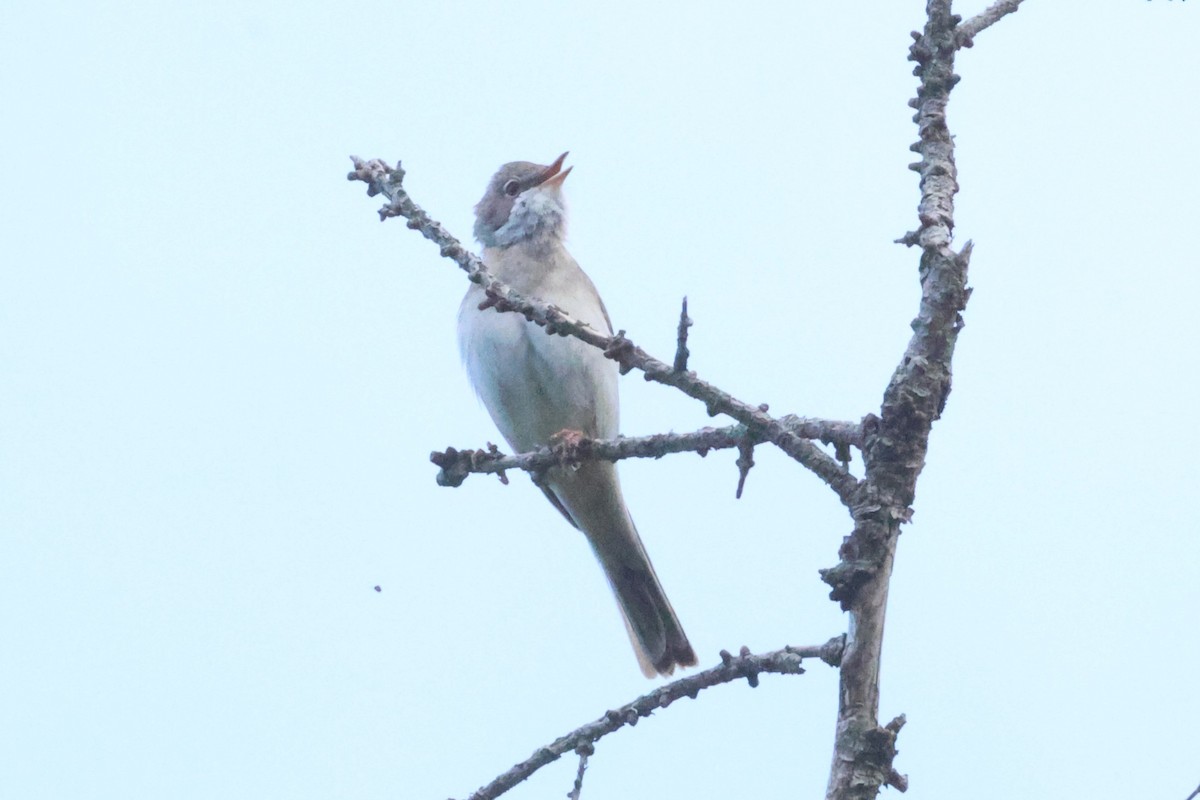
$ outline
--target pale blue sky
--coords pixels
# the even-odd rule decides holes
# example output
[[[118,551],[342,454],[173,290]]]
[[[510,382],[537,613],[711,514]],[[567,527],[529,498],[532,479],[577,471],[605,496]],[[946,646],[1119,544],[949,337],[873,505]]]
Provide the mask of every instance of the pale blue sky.
[[[465,239],[484,182],[502,161],[571,155],[572,250],[600,287],[615,324],[661,358],[672,355],[679,297],[691,298],[693,368],[736,395],[779,411],[850,419],[876,409],[915,312],[917,254],[890,243],[916,223],[907,31],[921,24],[924,3],[559,4],[29,2],[0,11],[3,200],[0,246],[0,796],[16,798],[460,798],[551,739],[646,690],[600,572],[583,543],[521,475],[508,487],[477,476],[455,491],[436,487],[428,451],[498,439],[460,369],[453,328],[465,278],[401,222],[378,223],[378,201],[344,179],[350,153],[404,160],[413,197]],[[937,425],[913,520],[900,543],[884,660],[883,715],[908,714],[897,763],[918,798],[1182,798],[1200,781],[1197,488],[1197,154],[1200,5],[1162,0],[1031,0],[962,55],[949,118],[960,149],[959,241],[974,239],[973,288],[946,417]],[[669,594],[704,664],[721,649],[820,643],[845,627],[818,579],[850,525],[833,495],[796,465],[763,448],[739,502],[732,453],[623,464],[627,500]],[[837,676],[816,663],[808,675],[719,688],[600,743],[584,798],[821,796],[827,776]],[[711,423],[695,402],[632,376],[623,381],[623,431],[636,435]],[[573,780],[574,759],[546,769],[512,798],[562,797]]]

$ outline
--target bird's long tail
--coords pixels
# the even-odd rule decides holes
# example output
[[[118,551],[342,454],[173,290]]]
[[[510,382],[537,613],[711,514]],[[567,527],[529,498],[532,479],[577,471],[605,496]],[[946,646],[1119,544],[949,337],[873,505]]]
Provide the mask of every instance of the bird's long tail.
[[[676,666],[687,667],[698,663],[695,654],[661,585],[623,500],[614,465],[607,462],[585,462],[572,472],[562,472],[551,479],[549,487],[573,523],[585,533],[614,593],[642,671],[647,677],[672,674]]]

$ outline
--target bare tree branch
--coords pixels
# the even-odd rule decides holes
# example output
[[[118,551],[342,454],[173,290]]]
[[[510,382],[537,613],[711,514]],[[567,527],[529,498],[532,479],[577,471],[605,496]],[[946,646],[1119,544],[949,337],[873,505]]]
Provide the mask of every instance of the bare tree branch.
[[[355,169],[346,177],[367,183],[369,196],[383,194],[390,201],[379,210],[381,219],[398,216],[406,218],[408,227],[417,230],[440,247],[441,255],[454,261],[467,273],[469,279],[484,288],[488,298],[484,306],[493,306],[499,311],[517,312],[545,329],[548,334],[570,335],[603,350],[606,356],[618,362],[623,374],[635,369],[643,372],[645,379],[671,386],[704,403],[710,416],[725,414],[761,434],[765,441],[775,445],[813,472],[834,490],[843,504],[847,505],[859,482],[835,460],[809,441],[791,432],[777,419],[768,414],[765,406],[751,405],[700,379],[691,371],[677,372],[669,365],[649,355],[619,331],[615,336],[606,335],[592,328],[558,307],[521,295],[491,274],[481,260],[415,203],[402,187],[404,172],[400,166],[393,168],[377,158],[367,161],[351,156]]]
[[[953,140],[945,116],[950,92],[960,78],[953,72],[955,55],[963,39],[949,0],[928,0],[924,33],[914,33],[910,56],[921,82],[913,102],[919,139],[912,148],[922,159],[910,167],[920,175],[919,228],[899,241],[922,248],[919,273],[923,291],[910,342],[886,389],[879,417],[864,425],[865,476],[851,510],[855,528],[840,549],[841,562],[821,575],[832,586],[831,597],[850,613],[848,642],[840,672],[839,711],[827,798],[831,800],[872,800],[882,785],[907,786],[907,780],[892,767],[899,724],[879,727],[879,672],[888,592],[899,528],[911,518],[917,479],[924,465],[931,428],[943,410],[951,387],[951,362],[969,292],[967,282],[970,242],[957,253],[952,248],[954,197],[958,189]],[[1014,10],[1016,3],[999,3],[979,18],[974,33]]]
[[[519,469],[537,474],[553,467],[591,460],[617,461],[630,458],[660,458],[670,453],[695,452],[705,457],[709,451],[763,443],[766,439],[741,424],[720,428],[707,427],[690,433],[672,433],[604,440],[581,437],[558,441],[534,451],[516,455],[505,455],[494,444],[480,450],[459,450],[453,447],[431,453],[430,460],[441,468],[436,479],[440,486],[459,487],[470,474],[503,474],[509,470]],[[803,418],[788,415],[779,420],[795,435],[837,445],[856,445],[862,441],[862,423]]]
[[[758,686],[758,677],[760,673],[803,674],[801,663],[803,658],[819,658],[834,667],[839,663],[844,637],[838,636],[819,646],[789,647],[759,655],[751,654],[747,648],[742,648],[738,657],[722,651],[720,665],[662,686],[617,709],[606,712],[604,716],[573,731],[534,752],[530,758],[516,765],[469,796],[469,800],[493,800],[529,777],[539,769],[584,746],[591,744],[623,727],[636,725],[638,721],[684,697],[695,698],[701,690],[743,678],[753,687]]]
[[[956,42],[959,47],[972,47],[974,37],[983,30],[993,25],[1005,16],[1016,12],[1023,0],[999,0],[984,11],[972,17],[965,22],[958,25],[956,36]]]

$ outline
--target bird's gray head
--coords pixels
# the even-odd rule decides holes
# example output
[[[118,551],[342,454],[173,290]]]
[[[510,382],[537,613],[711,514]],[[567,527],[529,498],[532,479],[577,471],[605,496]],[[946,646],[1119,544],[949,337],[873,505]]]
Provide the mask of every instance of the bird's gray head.
[[[526,162],[511,162],[502,166],[490,181],[483,197],[475,207],[476,217],[474,232],[478,241],[486,247],[506,247],[520,242],[562,237],[565,230],[566,213],[560,186],[572,169],[562,170],[562,165],[568,153],[564,153],[548,166]]]

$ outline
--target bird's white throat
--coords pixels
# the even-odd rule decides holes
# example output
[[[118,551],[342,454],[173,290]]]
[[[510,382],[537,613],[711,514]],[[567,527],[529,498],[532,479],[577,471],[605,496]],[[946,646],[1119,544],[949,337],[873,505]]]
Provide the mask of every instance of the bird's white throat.
[[[561,193],[556,189],[547,189],[535,186],[518,197],[514,204],[507,221],[494,232],[492,246],[505,247],[527,240],[533,240],[548,237],[561,238],[565,228],[566,214],[565,206]]]

